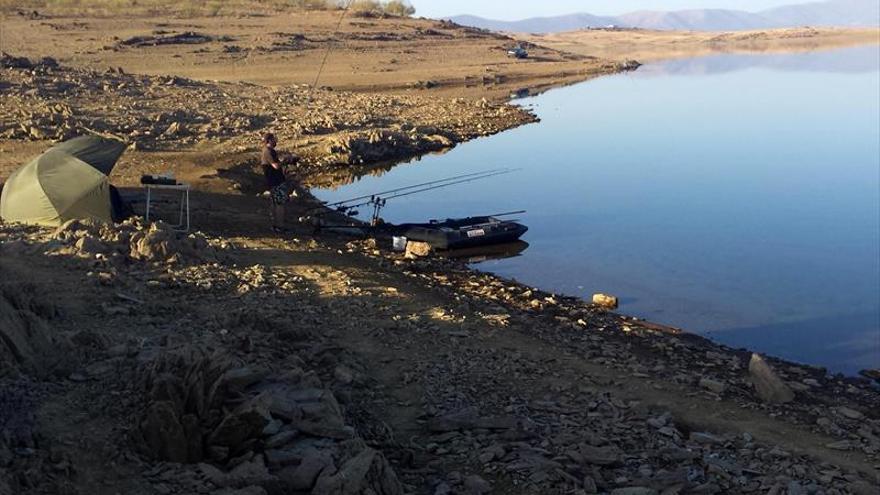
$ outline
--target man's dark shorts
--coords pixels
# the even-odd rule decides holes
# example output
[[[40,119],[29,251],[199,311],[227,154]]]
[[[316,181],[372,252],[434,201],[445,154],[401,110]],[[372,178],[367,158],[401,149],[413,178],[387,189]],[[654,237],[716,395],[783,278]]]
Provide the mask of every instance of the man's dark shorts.
[[[290,194],[290,186],[285,182],[271,188],[270,193],[273,204],[278,205],[282,205],[286,204],[289,200]]]

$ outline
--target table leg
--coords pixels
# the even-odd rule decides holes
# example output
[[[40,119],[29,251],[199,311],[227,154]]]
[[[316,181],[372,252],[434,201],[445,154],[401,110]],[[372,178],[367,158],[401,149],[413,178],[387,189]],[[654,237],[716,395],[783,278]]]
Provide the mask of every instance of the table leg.
[[[147,192],[146,201],[146,208],[145,219],[148,223],[150,219],[150,211],[151,193],[151,189],[150,187],[146,187],[146,194]]]
[[[178,220],[177,228],[181,230],[184,226],[184,210],[186,194],[186,191],[182,191],[179,199],[180,203],[179,213]]]

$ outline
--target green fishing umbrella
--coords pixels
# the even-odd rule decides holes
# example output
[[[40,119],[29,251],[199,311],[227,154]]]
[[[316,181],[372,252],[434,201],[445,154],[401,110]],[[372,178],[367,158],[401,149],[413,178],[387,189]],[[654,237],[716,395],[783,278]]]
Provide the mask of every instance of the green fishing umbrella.
[[[108,222],[113,221],[113,210],[108,176],[126,147],[121,142],[96,136],[86,136],[62,143],[50,149],[13,173],[5,183],[0,200],[0,216],[4,221],[43,225],[56,226],[70,219],[92,219]]]

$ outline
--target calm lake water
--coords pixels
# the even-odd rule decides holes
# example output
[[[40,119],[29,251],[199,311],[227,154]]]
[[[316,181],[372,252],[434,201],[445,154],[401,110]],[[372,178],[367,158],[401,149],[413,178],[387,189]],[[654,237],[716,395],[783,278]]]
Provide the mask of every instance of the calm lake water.
[[[531,246],[518,257],[481,263],[476,267],[552,291],[588,298],[597,291],[621,297],[620,312],[680,327],[723,342],[847,373],[880,366],[880,89],[880,47],[875,45],[833,51],[785,55],[724,55],[646,65],[636,72],[605,77],[517,102],[532,108],[543,121],[462,145],[444,155],[430,156],[338,189],[316,192],[324,200],[337,200],[428,180],[499,167],[522,168],[513,174],[389,201],[383,216],[394,223],[526,209],[520,218],[531,228],[525,239]]]

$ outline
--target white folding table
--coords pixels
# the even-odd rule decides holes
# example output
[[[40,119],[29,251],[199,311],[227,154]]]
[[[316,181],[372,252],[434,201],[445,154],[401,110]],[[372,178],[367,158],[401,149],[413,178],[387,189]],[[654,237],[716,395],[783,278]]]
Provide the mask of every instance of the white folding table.
[[[150,212],[153,190],[160,191],[180,192],[180,206],[178,224],[174,226],[174,229],[179,231],[188,232],[190,228],[190,192],[191,186],[186,183],[180,183],[176,184],[143,184],[146,189],[146,210],[145,217],[146,221],[150,221]]]

